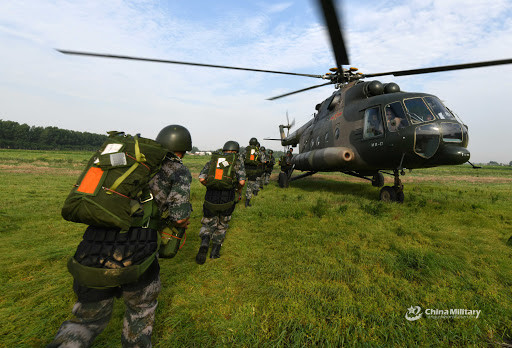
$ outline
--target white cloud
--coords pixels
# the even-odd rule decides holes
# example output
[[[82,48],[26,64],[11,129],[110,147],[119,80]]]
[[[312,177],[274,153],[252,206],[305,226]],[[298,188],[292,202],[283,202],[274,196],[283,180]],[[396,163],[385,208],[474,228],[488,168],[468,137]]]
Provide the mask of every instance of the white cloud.
[[[52,1],[0,2],[0,44],[3,48],[0,70],[4,82],[0,86],[0,118],[36,125],[55,125],[63,128],[101,132],[115,128],[154,137],[160,128],[169,123],[182,123],[191,128],[195,143],[201,148],[216,148],[229,137],[246,143],[250,137],[277,137],[277,124],[284,122],[286,109],[299,124],[308,120],[316,104],[332,93],[332,88],[325,87],[273,102],[265,101],[268,97],[322,83],[316,79],[258,73],[69,56],[53,51],[53,47],[265,69],[322,74],[335,63],[326,31],[309,1],[283,2],[261,1],[249,4],[177,3],[162,4],[149,1],[94,1],[80,2],[56,0]],[[343,22],[351,63],[367,73],[487,60],[512,57],[512,3],[506,0],[486,1],[386,1],[346,2]],[[512,148],[504,129],[511,124],[506,102],[510,89],[510,67],[488,68],[401,78],[384,77],[382,81],[395,80],[403,89],[429,92],[438,95],[456,110],[470,126],[472,151],[475,161],[486,161],[491,152],[494,160],[509,162],[512,158],[503,148]],[[486,115],[487,128],[477,122],[482,114]],[[490,139],[504,139],[499,148]],[[278,144],[264,143],[278,149]]]

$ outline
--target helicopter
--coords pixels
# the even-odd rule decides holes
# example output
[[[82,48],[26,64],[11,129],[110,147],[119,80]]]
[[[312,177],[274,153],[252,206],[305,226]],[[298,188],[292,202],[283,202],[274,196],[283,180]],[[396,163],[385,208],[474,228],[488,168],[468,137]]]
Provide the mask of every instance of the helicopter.
[[[492,66],[512,63],[512,59],[508,59],[368,74],[361,73],[350,65],[338,16],[333,0],[316,0],[328,30],[336,65],[324,74],[308,74],[158,59],[57,49],[60,53],[86,56],[176,64],[309,77],[323,79],[327,82],[270,98],[274,100],[328,85],[334,85],[336,90],[327,98],[316,105],[313,118],[292,133],[285,135],[283,130],[293,127],[290,123],[279,126],[280,139],[266,139],[280,141],[282,146],[299,148],[299,153],[291,158],[291,169],[279,174],[279,184],[284,188],[290,182],[321,172],[339,172],[371,181],[373,186],[380,187],[380,199],[384,201],[404,202],[404,189],[400,176],[405,174],[405,168],[409,170],[447,165],[457,165],[469,162],[470,154],[467,148],[469,139],[468,127],[433,94],[404,92],[396,83],[382,83],[377,80],[365,80],[387,75],[402,76]],[[393,186],[384,186],[384,174],[394,176]],[[295,169],[306,173],[292,177]]]

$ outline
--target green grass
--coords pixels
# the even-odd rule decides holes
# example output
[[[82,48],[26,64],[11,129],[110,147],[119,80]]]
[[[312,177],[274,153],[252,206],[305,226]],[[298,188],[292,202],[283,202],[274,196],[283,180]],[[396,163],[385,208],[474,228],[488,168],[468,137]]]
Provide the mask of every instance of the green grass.
[[[512,234],[512,169],[505,167],[486,167],[478,171],[466,166],[436,168],[414,171],[405,176],[405,204],[385,204],[378,201],[378,190],[364,181],[337,174],[306,178],[292,183],[289,189],[279,189],[274,181],[252,200],[252,208],[237,207],[219,259],[198,265],[193,261],[198,248],[202,201],[205,190],[197,181],[197,174],[208,158],[187,156],[184,161],[193,173],[192,200],[194,209],[185,247],[174,259],[160,261],[162,286],[153,337],[155,347],[254,346],[262,347],[287,346],[498,346],[512,341],[512,247],[508,241]],[[60,216],[61,205],[90,153],[0,150],[0,320],[0,347],[40,347],[50,342],[62,321],[69,319],[75,298],[71,288],[72,281],[65,264],[80,240],[85,226],[64,221]],[[404,318],[408,307],[415,306],[437,309],[464,308],[482,310],[479,319],[421,319],[411,323]],[[95,343],[95,347],[119,347],[124,306],[117,300],[111,322]]]

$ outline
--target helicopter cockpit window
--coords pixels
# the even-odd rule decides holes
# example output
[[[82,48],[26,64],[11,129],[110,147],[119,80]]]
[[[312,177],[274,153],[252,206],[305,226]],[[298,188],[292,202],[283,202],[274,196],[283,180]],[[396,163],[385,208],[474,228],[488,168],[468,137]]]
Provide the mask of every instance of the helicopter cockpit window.
[[[403,110],[402,104],[399,102],[396,102],[386,105],[385,109],[386,121],[387,127],[390,132],[395,132],[402,128],[403,128],[409,125],[408,121]]]
[[[325,136],[325,143],[327,146],[329,138],[328,136],[328,133],[326,133]]]
[[[426,97],[424,98],[431,111],[441,119],[450,119],[448,120],[455,119],[455,118],[451,112],[446,108],[438,98],[434,97]]]
[[[404,103],[407,110],[407,113],[411,119],[412,123],[420,123],[432,121],[435,119],[434,115],[430,111],[423,99],[418,97],[419,98],[413,98],[404,100]]]
[[[379,108],[376,107],[365,110],[364,127],[364,132],[363,130],[364,138],[367,139],[382,136],[383,134],[383,124]]]
[[[338,139],[339,139],[340,133],[339,128],[336,128],[335,131],[335,138]]]

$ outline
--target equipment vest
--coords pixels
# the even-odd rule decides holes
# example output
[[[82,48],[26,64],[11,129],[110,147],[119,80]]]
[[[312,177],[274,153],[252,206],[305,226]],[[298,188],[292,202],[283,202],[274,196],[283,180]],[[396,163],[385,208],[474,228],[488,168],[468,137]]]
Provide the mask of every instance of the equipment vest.
[[[109,136],[102,146],[91,158],[67,198],[61,212],[64,219],[74,222],[103,227],[117,227],[126,232],[131,226],[138,226],[158,229],[159,212],[148,186],[148,182],[159,170],[162,162],[168,151],[155,141],[136,136],[132,137],[121,132],[108,132]]]
[[[233,190],[235,186],[236,182],[236,173],[234,167],[236,160],[237,153],[214,153],[211,158],[210,163],[208,174],[206,180],[205,187],[216,190]]]
[[[259,151],[257,147],[253,145],[246,146],[244,164],[247,165],[251,166],[256,166],[261,165],[261,161],[259,159]]]

